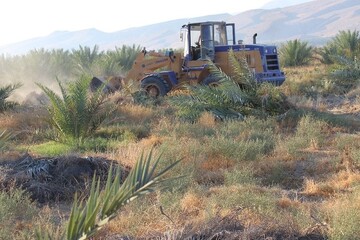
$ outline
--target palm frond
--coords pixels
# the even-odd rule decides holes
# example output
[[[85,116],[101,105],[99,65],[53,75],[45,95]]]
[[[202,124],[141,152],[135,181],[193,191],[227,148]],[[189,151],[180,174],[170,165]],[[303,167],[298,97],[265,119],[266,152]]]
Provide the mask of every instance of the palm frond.
[[[68,240],[77,239],[87,239],[92,236],[117,215],[119,209],[128,203],[143,195],[149,194],[160,188],[166,187],[166,183],[172,178],[163,178],[180,160],[177,160],[160,171],[157,171],[158,164],[161,159],[160,155],[152,164],[153,158],[152,151],[146,156],[142,154],[134,167],[129,174],[125,181],[121,185],[120,180],[120,170],[117,169],[114,179],[113,176],[112,166],[108,174],[106,185],[103,191],[100,191],[100,183],[93,178],[89,199],[85,202],[76,200],[73,205],[67,226],[66,234]]]
[[[21,83],[18,83],[14,84],[10,84],[3,87],[0,87],[0,113],[13,108],[18,105],[18,103],[11,101],[9,101],[7,100],[13,92],[14,91],[22,86],[22,84]]]
[[[245,56],[239,59],[237,59],[231,50],[229,53],[229,61],[232,67],[232,75],[229,76],[225,74],[211,62],[207,66],[211,76],[219,79],[216,86],[199,85],[195,86],[187,86],[187,94],[178,94],[170,97],[169,102],[177,108],[177,114],[182,118],[194,121],[200,116],[201,112],[206,111],[211,112],[216,118],[225,119],[244,119],[245,116],[250,115],[264,116],[271,115],[278,113],[283,113],[289,106],[284,95],[279,94],[278,91],[273,90],[276,86],[265,88],[265,84],[258,84],[253,73],[249,68]]]
[[[54,126],[62,138],[64,140],[69,138],[81,143],[83,139],[91,136],[100,125],[113,110],[113,108],[107,106],[107,99],[101,88],[94,92],[89,92],[90,78],[86,76],[82,76],[74,82],[70,83],[65,87],[58,79],[58,84],[60,88],[61,97],[49,88],[38,83],[37,84],[49,98],[51,104],[48,110],[50,114],[50,122],[52,126]]]
[[[1,150],[5,148],[8,142],[13,136],[14,135],[10,132],[6,130],[2,130],[4,131],[0,132],[0,150]]]
[[[245,90],[251,90],[249,91],[256,89],[256,85],[257,83],[254,75],[250,68],[249,69],[245,54],[241,54],[239,59],[237,58],[236,57],[232,49],[229,52],[229,62],[232,69],[233,74],[230,78],[237,83]]]
[[[294,40],[290,40],[280,46],[279,53],[281,60],[282,64],[285,66],[299,66],[308,64],[312,57],[312,53],[313,49],[311,46],[308,46],[308,42],[299,40],[300,39],[296,39]]]

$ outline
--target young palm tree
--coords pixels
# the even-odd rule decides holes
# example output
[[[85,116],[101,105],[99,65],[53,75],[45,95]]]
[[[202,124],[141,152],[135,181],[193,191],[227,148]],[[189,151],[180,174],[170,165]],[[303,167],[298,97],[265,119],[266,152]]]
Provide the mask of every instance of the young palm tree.
[[[9,101],[7,100],[13,92],[14,91],[23,85],[19,83],[16,84],[11,84],[1,87],[0,88],[0,113],[13,108],[18,105],[18,103],[11,101]]]
[[[180,160],[175,161],[162,170],[158,171],[158,165],[161,160],[161,155],[153,162],[152,149],[147,156],[141,155],[139,159],[123,183],[120,180],[121,178],[119,169],[117,169],[115,176],[112,175],[112,168],[109,170],[106,184],[104,189],[100,192],[100,181],[93,179],[89,197],[85,203],[76,199],[76,195],[66,229],[60,239],[75,240],[83,240],[88,239],[94,235],[110,221],[116,217],[119,211],[123,206],[140,197],[161,189],[165,188],[167,183],[174,178],[164,178],[167,173],[176,165],[178,164]],[[41,240],[48,239],[54,239],[51,234],[38,229],[37,234],[37,239]]]
[[[352,60],[359,54],[360,48],[360,35],[359,31],[355,30],[354,31],[346,30],[348,31],[342,30],[334,37],[333,42],[339,51],[341,55],[343,55],[348,58]]]
[[[333,41],[330,41],[324,46],[316,49],[315,51],[318,55],[318,59],[321,63],[326,64],[333,64],[337,55],[339,55],[339,50],[337,46],[335,45]]]
[[[337,82],[337,85],[341,85],[345,90],[349,90],[358,85],[358,82],[360,78],[360,63],[358,58],[360,55],[360,35],[359,31],[354,30],[354,31],[347,30],[347,31],[342,30],[336,35],[330,43],[332,45],[336,48],[336,54],[332,54],[332,59],[336,66],[336,70],[332,72]]]
[[[312,52],[313,48],[310,46],[308,46],[308,42],[299,40],[300,39],[294,39],[296,40],[292,40],[285,42],[287,43],[282,44],[279,50],[280,60],[281,58],[281,63],[285,66],[300,66],[308,64],[312,57]]]
[[[58,83],[62,96],[60,96],[47,87],[38,83],[38,85],[48,97],[50,100],[51,104],[48,110],[50,114],[50,124],[54,127],[58,134],[60,140],[75,140],[76,144],[81,144],[84,139],[92,135],[106,118],[111,113],[113,109],[106,104],[106,97],[101,88],[97,91],[93,93],[89,91],[90,81],[92,79],[86,76],[82,76],[76,81],[68,85],[66,89],[58,79]]]

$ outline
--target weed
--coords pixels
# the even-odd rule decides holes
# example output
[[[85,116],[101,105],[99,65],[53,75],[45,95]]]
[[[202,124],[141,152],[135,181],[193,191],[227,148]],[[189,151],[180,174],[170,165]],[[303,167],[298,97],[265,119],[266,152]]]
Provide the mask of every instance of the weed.
[[[1,211],[0,220],[0,239],[18,239],[19,235],[30,235],[34,227],[32,221],[35,218],[38,211],[34,203],[31,202],[29,197],[24,191],[17,189],[13,188],[8,192],[4,191],[0,191],[0,213]]]
[[[249,185],[254,185],[258,184],[259,181],[254,174],[255,170],[254,171],[254,167],[248,166],[239,167],[241,166],[237,167],[237,168],[229,170],[224,173],[225,180],[224,184],[227,186],[235,185],[239,184],[244,185],[251,184]]]
[[[307,148],[315,148],[322,147],[325,139],[324,132],[327,126],[326,122],[316,119],[310,115],[302,117],[297,126],[296,131],[294,136],[287,139],[285,144],[286,144],[289,154],[295,156]]]
[[[329,234],[329,239],[333,240],[354,239],[358,239],[360,232],[360,215],[358,214],[360,210],[360,193],[359,188],[355,188],[353,192],[348,195],[343,196],[331,203],[325,204],[324,208],[326,215],[329,220],[330,229]]]

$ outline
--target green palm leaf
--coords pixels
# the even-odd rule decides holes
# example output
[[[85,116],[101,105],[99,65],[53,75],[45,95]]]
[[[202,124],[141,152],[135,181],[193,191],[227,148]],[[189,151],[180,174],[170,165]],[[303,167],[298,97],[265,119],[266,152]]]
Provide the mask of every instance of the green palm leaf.
[[[68,139],[74,140],[79,144],[81,144],[83,140],[93,134],[114,109],[108,105],[106,96],[102,91],[102,87],[93,93],[89,91],[90,78],[86,76],[82,76],[76,81],[71,83],[66,87],[58,80],[61,96],[55,93],[54,91],[43,85],[38,83],[37,84],[48,97],[51,104],[48,109],[50,116],[49,122],[55,129],[58,133],[61,141],[65,141]]]
[[[23,85],[19,83],[15,84],[10,84],[3,87],[0,87],[0,113],[13,108],[18,105],[18,103],[11,101],[9,101],[7,100],[13,92],[17,89]]]
[[[150,193],[160,188],[160,189],[167,186],[163,185],[172,179],[163,177],[181,160],[178,160],[166,167],[161,171],[157,171],[158,164],[161,160],[160,156],[152,163],[153,160],[152,149],[146,158],[143,153],[134,167],[130,172],[125,181],[121,185],[120,178],[120,171],[118,168],[113,181],[113,172],[111,167],[108,174],[106,185],[103,191],[100,191],[100,182],[93,179],[89,199],[84,203],[75,199],[67,226],[66,235],[68,240],[77,239],[87,239],[92,236],[117,215],[118,210],[123,206],[139,197]]]

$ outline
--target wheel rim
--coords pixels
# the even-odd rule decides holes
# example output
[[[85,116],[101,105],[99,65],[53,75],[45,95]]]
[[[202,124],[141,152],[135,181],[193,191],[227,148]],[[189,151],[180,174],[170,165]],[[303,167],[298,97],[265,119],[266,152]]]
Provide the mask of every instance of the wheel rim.
[[[151,97],[155,97],[159,96],[159,90],[156,86],[152,85],[151,85],[147,87],[146,90],[149,96]]]
[[[219,85],[219,84],[216,80],[216,82],[209,83],[208,86],[213,87],[218,87]]]

